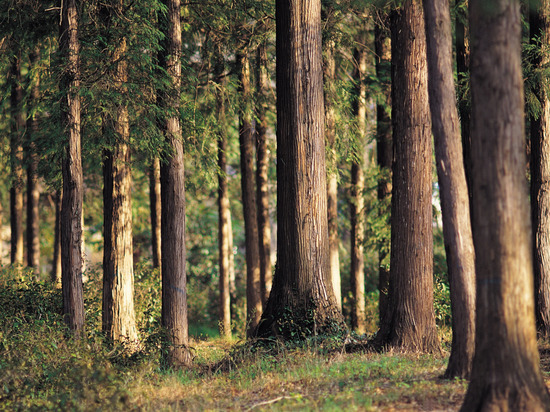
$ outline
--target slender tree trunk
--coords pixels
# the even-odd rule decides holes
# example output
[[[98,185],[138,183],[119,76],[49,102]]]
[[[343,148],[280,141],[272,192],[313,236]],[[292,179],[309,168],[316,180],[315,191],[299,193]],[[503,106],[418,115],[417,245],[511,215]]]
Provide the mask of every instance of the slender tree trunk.
[[[40,250],[39,217],[39,205],[40,193],[38,185],[37,165],[38,161],[34,140],[38,132],[38,122],[36,112],[28,116],[27,125],[27,132],[28,136],[27,143],[27,231],[27,265],[32,268],[35,274],[38,274],[40,270]],[[30,97],[31,105],[37,104],[39,97],[39,78],[37,75],[36,78],[31,80],[31,95]],[[37,65],[40,50],[38,48],[31,53],[31,68]]]
[[[350,275],[352,296],[351,309],[351,326],[360,336],[366,332],[365,291],[364,256],[365,224],[365,203],[364,199],[365,181],[363,169],[366,156],[365,144],[367,136],[367,92],[364,80],[367,68],[366,37],[364,32],[359,35],[357,45],[354,54],[354,79],[356,83],[353,110],[357,125],[356,151],[352,162],[351,175],[350,215],[351,237],[351,268]]]
[[[62,193],[61,189],[57,189],[55,193],[55,218],[54,241],[54,248],[52,264],[52,282],[57,286],[61,287],[62,272],[61,233],[61,220],[62,198]]]
[[[380,171],[377,194],[380,211],[381,216],[390,215],[390,203],[392,188],[391,168],[393,160],[392,137],[391,120],[387,109],[391,106],[390,74],[391,70],[391,43],[385,25],[389,23],[388,15],[384,14],[380,16],[380,22],[375,24],[375,47],[376,61],[375,65],[377,77],[383,81],[385,102],[377,104],[377,124],[376,128],[377,142],[377,160]],[[380,321],[384,318],[387,306],[387,299],[389,287],[389,270],[390,240],[387,236],[382,238],[378,246],[379,262],[379,317]],[[388,220],[388,227],[391,222]]]
[[[156,157],[152,160],[152,164],[149,171],[150,204],[152,243],[152,253],[153,267],[161,269],[161,194],[160,171],[160,161],[158,157]]]
[[[524,100],[521,61],[521,18],[519,1],[494,0],[488,8],[486,1],[470,0],[470,21],[472,44],[471,64],[473,170],[475,178],[473,187],[474,203],[474,239],[476,254],[477,289],[476,306],[476,348],[469,387],[462,407],[463,411],[487,410],[540,411],[549,409],[550,399],[540,371],[536,336],[531,238],[527,183],[525,177]]]
[[[258,336],[278,336],[288,339],[345,332],[346,328],[334,294],[330,273],[328,235],[324,127],[324,110],[321,41],[321,0],[276,1],[277,103],[277,180],[278,262],[272,290],[267,306],[257,331]]]
[[[23,155],[22,140],[25,129],[25,119],[22,105],[23,97],[23,93],[21,73],[21,52],[17,50],[11,64],[10,74],[11,86],[11,94],[10,99],[12,123],[10,141],[10,161],[12,180],[10,190],[10,216],[11,238],[11,264],[23,265],[24,254],[23,217]]]
[[[191,355],[189,351],[187,299],[187,284],[185,268],[186,253],[185,240],[185,196],[184,173],[184,157],[181,127],[179,117],[179,106],[181,82],[181,23],[180,18],[181,8],[179,0],[164,0],[168,12],[161,25],[165,36],[164,49],[159,58],[161,66],[165,68],[172,83],[170,89],[161,93],[161,106],[165,109],[164,132],[171,149],[169,158],[161,164],[161,208],[162,302],[162,323],[166,330],[168,341],[168,361],[173,366],[185,366],[191,362]]]
[[[440,352],[433,306],[433,247],[432,224],[432,181],[431,177],[432,167],[431,127],[428,98],[425,31],[422,7],[419,0],[406,0],[401,7],[391,13],[392,40],[392,119],[394,150],[391,234],[391,256],[388,304],[375,343],[379,347],[391,347],[414,352]]]
[[[539,85],[538,96],[541,106],[540,116],[536,119],[531,119],[531,202],[533,233],[535,288],[535,302],[537,329],[540,336],[546,339],[550,338],[550,197],[550,102],[543,83]],[[531,0],[530,15],[531,43],[541,48],[540,54],[533,62],[533,66],[543,69],[550,61],[549,47],[550,35],[550,0]]]
[[[78,93],[80,73],[79,58],[77,0],[65,0],[62,5],[62,19],[60,31],[59,50],[65,64],[64,72],[61,79],[60,88],[63,94],[61,120],[67,140],[66,149],[62,167],[63,177],[63,192],[61,218],[62,280],[63,302],[63,308],[65,320],[71,331],[78,337],[82,335],[84,327],[84,308],[82,278],[83,259],[82,254],[82,218],[83,184],[81,153],[80,114],[80,99]]]
[[[244,106],[239,116],[239,133],[241,160],[241,181],[245,230],[247,281],[247,336],[251,336],[259,322],[262,311],[262,306],[260,282],[260,265],[258,224],[254,172],[254,137],[252,128],[251,109],[250,67],[248,57],[244,51],[237,56],[237,63],[240,83],[239,90]]]
[[[450,359],[445,375],[448,378],[458,377],[468,379],[470,374],[475,345],[475,258],[471,226],[468,190],[464,169],[453,73],[452,38],[450,12],[448,2],[435,0],[424,0],[428,59],[430,104],[432,116],[432,123],[443,220],[443,228],[451,295],[452,323],[453,336]]]
[[[336,141],[336,116],[334,104],[336,97],[336,92],[335,88],[336,77],[335,46],[334,41],[330,38],[325,46],[323,73],[324,77],[325,103],[325,138],[328,148],[327,152],[329,157],[328,162],[330,166],[327,176],[328,181],[327,188],[327,210],[329,241],[329,261],[332,284],[339,309],[342,310],[340,263],[339,258],[339,246],[340,242],[338,234],[338,179],[337,156],[335,145]]]
[[[258,228],[259,236],[260,272],[260,279],[262,306],[265,307],[271,289],[272,281],[271,248],[271,233],[269,199],[269,192],[268,169],[270,159],[267,141],[267,115],[268,107],[267,100],[268,89],[267,56],[266,45],[263,41],[258,47],[257,52],[257,101],[256,105],[257,113],[257,121],[256,126],[257,136],[256,145],[257,167],[256,171]]]

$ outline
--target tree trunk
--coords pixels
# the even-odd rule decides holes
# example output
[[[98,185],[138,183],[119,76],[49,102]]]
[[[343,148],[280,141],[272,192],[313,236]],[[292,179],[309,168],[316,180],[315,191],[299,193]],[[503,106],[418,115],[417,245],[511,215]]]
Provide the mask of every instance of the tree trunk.
[[[429,76],[429,92],[433,132],[442,211],[444,239],[451,296],[452,324],[453,335],[450,360],[444,377],[469,379],[475,346],[475,258],[470,217],[468,189],[464,169],[453,73],[452,39],[450,13],[448,2],[435,0],[424,0]]]
[[[61,189],[57,189],[55,193],[55,218],[54,241],[54,247],[52,265],[52,276],[51,280],[56,286],[61,287],[62,272],[61,245],[61,219],[62,197],[62,193]]]
[[[160,172],[160,161],[158,157],[155,157],[152,162],[149,172],[150,192],[149,191],[150,201],[151,229],[152,255],[153,267],[161,269],[161,195]]]
[[[260,279],[262,306],[265,307],[271,289],[272,283],[271,246],[271,235],[269,197],[269,192],[268,169],[270,159],[267,141],[267,119],[268,103],[267,105],[269,81],[267,70],[267,56],[266,45],[263,41],[258,47],[257,52],[257,101],[256,105],[257,113],[257,121],[256,126],[257,136],[256,145],[257,167],[256,171],[257,199],[257,208],[259,243],[260,269]]]
[[[38,160],[34,140],[38,132],[38,125],[37,114],[34,113],[28,116],[27,125],[27,132],[28,134],[27,145],[27,231],[26,235],[27,241],[27,264],[37,276],[40,270],[40,250],[39,217],[39,205],[40,193],[38,185],[38,179],[37,170]],[[36,105],[39,98],[39,78],[37,75],[36,78],[31,80],[31,94],[30,99],[31,105]],[[40,49],[36,48],[31,54],[30,62],[32,67],[36,66],[39,56]]]
[[[22,139],[25,132],[25,118],[23,112],[23,93],[21,73],[21,52],[17,50],[11,64],[10,74],[11,86],[11,94],[10,99],[12,123],[10,141],[10,163],[12,179],[10,190],[10,216],[11,238],[11,263],[21,266],[24,258],[23,213],[23,156]]]
[[[181,127],[179,117],[179,108],[181,81],[181,64],[180,60],[182,43],[181,39],[180,0],[164,0],[168,11],[161,24],[165,37],[164,48],[159,57],[159,62],[165,69],[171,81],[171,88],[160,93],[161,105],[165,110],[164,132],[170,146],[169,158],[161,166],[161,210],[162,300],[162,324],[166,330],[168,342],[168,362],[173,366],[184,366],[191,363],[191,355],[189,351],[186,277],[185,266],[186,255],[185,238],[185,196],[184,173],[184,157]]]
[[[61,218],[62,280],[63,306],[65,321],[74,335],[78,337],[82,335],[84,327],[84,308],[82,278],[83,259],[82,250],[82,219],[83,181],[81,155],[80,115],[80,99],[78,93],[80,75],[79,58],[78,23],[77,7],[76,0],[65,0],[62,5],[62,18],[60,30],[59,51],[64,60],[65,65],[59,88],[63,94],[61,114],[62,125],[67,138],[66,151],[62,164],[63,182],[63,192]]]
[[[531,200],[534,254],[535,296],[536,319],[538,334],[545,339],[550,338],[550,182],[550,102],[544,84],[539,84],[538,96],[541,106],[540,116],[536,119],[531,119]],[[549,63],[550,19],[550,0],[531,0],[530,15],[531,43],[541,48],[539,56],[534,59],[533,66],[542,69]]]
[[[282,0],[276,2],[277,104],[277,180],[278,262],[272,290],[267,306],[257,330],[257,336],[279,336],[285,339],[302,339],[309,336],[345,333],[346,328],[334,294],[330,275],[327,212],[324,125],[324,110],[321,41],[321,0]]]
[[[428,98],[425,31],[422,8],[420,0],[406,0],[401,7],[392,12],[391,20],[392,40],[392,117],[394,152],[391,224],[391,255],[389,289],[387,309],[374,344],[380,348],[389,347],[412,352],[439,352],[440,348],[436,329],[433,302],[433,247],[432,224],[432,181],[431,177],[432,165],[431,127]]]
[[[262,304],[260,282],[260,266],[259,243],[254,172],[254,138],[251,120],[251,97],[249,60],[245,52],[240,52],[237,57],[237,62],[239,77],[239,92],[243,102],[243,107],[239,115],[239,133],[241,160],[241,178],[242,198],[245,228],[246,261],[247,275],[247,336],[251,336],[259,322],[262,311]]]
[[[351,171],[350,219],[351,233],[351,269],[350,274],[352,298],[351,303],[351,326],[359,335],[366,334],[365,296],[364,249],[365,231],[365,203],[364,199],[365,183],[363,168],[365,163],[366,153],[365,144],[367,136],[367,90],[364,80],[367,69],[366,37],[364,32],[359,35],[354,57],[355,71],[354,69],[355,92],[353,106],[353,110],[357,126],[357,136],[355,144],[356,150],[353,157]]]
[[[489,410],[540,411],[549,409],[550,399],[540,371],[536,337],[531,236],[527,183],[525,177],[524,103],[521,61],[521,18],[519,1],[494,0],[488,8],[486,1],[470,0],[470,23],[472,38],[471,66],[472,122],[471,126],[474,182],[473,188],[476,262],[477,284],[476,309],[476,348],[469,387],[462,407],[462,411]]]
[[[386,26],[389,22],[388,16],[384,13],[380,18],[380,22],[375,24],[375,49],[376,61],[375,65],[377,77],[383,81],[384,103],[378,103],[376,108],[377,118],[376,134],[377,138],[377,160],[380,171],[377,194],[381,217],[390,214],[390,203],[392,188],[391,170],[393,159],[392,139],[391,120],[387,108],[391,106],[391,91],[389,78],[391,69],[391,45]],[[390,241],[389,236],[383,236],[378,246],[379,264],[379,321],[383,319],[385,315],[389,285],[389,271]],[[386,224],[390,225],[389,219]]]

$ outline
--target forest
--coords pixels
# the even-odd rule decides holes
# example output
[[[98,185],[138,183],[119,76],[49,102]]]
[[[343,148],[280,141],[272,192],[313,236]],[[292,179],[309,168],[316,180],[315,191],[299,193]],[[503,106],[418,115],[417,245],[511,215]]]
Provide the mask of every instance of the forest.
[[[207,0],[199,3],[176,0],[4,0],[0,5],[0,403],[0,410],[487,410],[550,411],[550,70],[550,0]]]

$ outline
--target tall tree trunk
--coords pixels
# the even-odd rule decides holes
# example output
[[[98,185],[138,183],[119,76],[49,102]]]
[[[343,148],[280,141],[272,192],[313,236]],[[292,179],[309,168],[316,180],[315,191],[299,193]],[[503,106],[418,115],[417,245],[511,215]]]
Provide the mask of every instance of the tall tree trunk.
[[[62,198],[62,190],[58,189],[55,193],[54,199],[55,205],[55,217],[54,240],[54,247],[52,265],[52,276],[51,280],[57,286],[61,287],[62,271],[62,264],[61,241],[61,220]]]
[[[550,337],[550,196],[550,102],[543,82],[538,89],[538,96],[541,106],[540,116],[536,119],[531,119],[531,203],[533,231],[535,290],[535,302],[537,329],[541,337],[546,339]],[[531,0],[530,15],[531,43],[541,48],[540,55],[533,60],[533,66],[542,69],[550,62],[550,52],[549,48],[550,36],[550,0]]]
[[[252,127],[250,72],[249,59],[245,52],[240,52],[237,57],[237,62],[239,77],[239,91],[244,105],[239,115],[239,133],[241,160],[241,182],[245,231],[247,282],[247,336],[251,336],[261,318],[262,308],[260,281],[260,265],[258,223],[254,171],[254,137]]]
[[[23,155],[22,140],[25,129],[25,118],[23,112],[23,93],[21,73],[21,51],[16,51],[12,61],[10,70],[11,92],[10,100],[12,121],[10,141],[10,159],[11,173],[10,202],[11,252],[11,264],[23,265],[24,254],[23,217]]]
[[[471,58],[472,124],[471,124],[474,184],[474,241],[476,253],[477,292],[476,301],[476,348],[469,387],[462,407],[462,411],[487,410],[541,411],[549,409],[550,399],[540,371],[536,337],[531,236],[527,183],[525,177],[524,103],[521,61],[521,18],[519,1],[493,0],[489,8],[486,1],[470,0],[470,21],[472,44]]]
[[[321,40],[321,0],[282,0],[276,2],[277,102],[277,181],[278,261],[273,286],[266,309],[257,330],[258,336],[280,336],[287,339],[345,332],[345,325],[334,294],[330,275],[328,240],[324,127],[324,109]]]
[[[325,138],[328,148],[327,152],[329,157],[328,162],[330,166],[327,175],[328,182],[327,187],[327,210],[329,241],[329,257],[330,271],[334,292],[339,309],[342,310],[341,283],[339,252],[339,247],[340,241],[338,233],[338,178],[337,155],[335,147],[336,139],[336,115],[335,111],[336,87],[335,88],[336,76],[335,47],[334,40],[328,39],[325,47],[323,71],[324,78],[325,116]]]
[[[391,70],[391,43],[385,26],[390,23],[386,13],[380,15],[379,22],[375,24],[375,49],[376,61],[375,65],[377,77],[382,80],[384,101],[377,103],[376,112],[377,124],[376,128],[377,144],[377,161],[380,171],[377,194],[381,216],[390,215],[390,203],[392,188],[391,168],[393,160],[392,137],[391,120],[387,108],[391,106],[391,91],[389,78]],[[390,255],[390,240],[388,236],[382,238],[378,245],[379,265],[379,321],[384,318],[387,305],[387,299],[389,287],[389,262],[386,263]],[[388,227],[391,221],[387,220]]]
[[[27,239],[27,265],[32,268],[35,274],[38,274],[40,270],[40,248],[39,225],[39,205],[40,193],[38,185],[37,165],[38,161],[34,140],[38,132],[38,126],[37,113],[29,114],[27,122],[27,133],[28,135],[27,144],[27,226],[26,241]],[[36,105],[39,98],[39,78],[37,75],[35,79],[31,79],[31,94],[30,99],[31,105]],[[30,55],[30,59],[31,67],[36,66],[39,58],[40,49],[36,48]]]
[[[357,136],[355,144],[356,150],[352,161],[351,174],[350,214],[351,238],[351,269],[350,274],[352,298],[351,305],[351,326],[360,336],[366,332],[365,291],[364,256],[365,222],[365,203],[364,199],[365,183],[363,168],[365,166],[366,152],[365,144],[367,136],[367,93],[365,79],[367,67],[366,38],[364,30],[358,37],[358,42],[354,54],[354,80],[356,84],[353,106],[354,115],[356,119],[357,129]]]
[[[271,248],[271,228],[270,221],[268,169],[270,159],[267,141],[267,119],[268,103],[267,105],[269,81],[267,69],[267,53],[265,41],[258,46],[257,53],[257,72],[256,76],[257,86],[257,104],[256,102],[257,118],[256,129],[257,133],[256,148],[257,166],[256,170],[257,200],[257,208],[259,243],[260,267],[260,279],[262,306],[265,307],[271,289],[272,281]]]
[[[375,341],[378,347],[392,347],[415,352],[436,352],[440,351],[433,306],[433,247],[432,224],[432,181],[431,177],[432,165],[431,127],[428,98],[425,31],[422,7],[419,0],[407,0],[391,15],[392,45],[392,118],[394,151],[391,227],[391,256],[389,289],[387,309]]]
[[[424,0],[429,76],[429,91],[436,159],[442,211],[444,238],[451,295],[452,325],[453,335],[450,359],[445,375],[448,378],[458,377],[468,379],[470,374],[475,345],[475,258],[470,217],[468,189],[464,169],[453,73],[452,38],[449,2],[434,0]]]
[[[151,234],[153,267],[161,269],[161,195],[160,172],[160,161],[158,157],[155,157],[152,162],[149,172],[149,188],[151,224]]]
[[[179,117],[179,108],[181,81],[181,23],[180,18],[181,8],[179,0],[165,0],[164,3],[167,8],[167,14],[163,19],[161,27],[165,35],[164,47],[159,56],[159,62],[165,69],[171,81],[170,89],[161,93],[161,107],[165,108],[164,132],[170,147],[170,156],[161,166],[161,210],[162,300],[162,324],[166,329],[168,341],[168,362],[173,366],[186,366],[192,361],[188,346],[187,282],[185,268],[186,253],[185,240],[185,196],[184,173],[184,157],[181,127]]]
[[[61,218],[62,280],[63,306],[65,321],[75,336],[80,337],[84,328],[84,308],[82,278],[83,261],[82,248],[82,219],[83,181],[81,155],[80,115],[80,99],[78,93],[80,76],[77,4],[76,0],[65,0],[62,4],[62,18],[60,30],[59,51],[64,60],[65,65],[59,88],[63,94],[61,120],[67,139],[66,150],[63,160],[62,168],[63,178],[63,192]]]
[[[217,104],[219,131],[218,138],[218,165],[219,169],[218,182],[218,205],[219,227],[218,238],[219,260],[219,290],[220,294],[219,315],[220,335],[226,337],[231,337],[231,280],[234,276],[233,239],[227,173],[227,131],[226,108],[226,98],[225,81],[220,80],[217,96]],[[223,62],[220,62],[220,67],[217,74],[221,77],[224,71]]]

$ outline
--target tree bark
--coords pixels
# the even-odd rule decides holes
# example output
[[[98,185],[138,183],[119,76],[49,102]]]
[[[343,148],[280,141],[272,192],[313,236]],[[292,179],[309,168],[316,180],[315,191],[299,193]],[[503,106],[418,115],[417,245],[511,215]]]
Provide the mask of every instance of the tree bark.
[[[391,224],[391,254],[388,302],[386,313],[375,340],[375,345],[381,348],[386,347],[415,352],[440,352],[440,347],[436,329],[433,302],[433,247],[432,224],[432,181],[431,177],[432,165],[431,127],[428,98],[425,31],[422,7],[419,0],[406,0],[401,7],[392,12],[391,20],[392,40],[392,117],[394,152]]]
[[[471,59],[472,121],[471,127],[474,183],[473,187],[474,207],[474,241],[476,253],[477,290],[476,303],[476,346],[470,382],[462,408],[463,411],[496,410],[540,411],[549,409],[550,399],[540,371],[536,337],[531,236],[527,183],[525,177],[524,103],[521,61],[521,18],[519,1],[493,0],[489,8],[486,1],[470,0],[470,23],[472,44]]]
[[[151,227],[152,256],[153,266],[155,268],[161,268],[161,256],[162,258],[161,249],[161,195],[160,172],[160,161],[158,157],[155,157],[152,162],[149,172],[150,192],[149,191],[150,203]]]
[[[83,181],[81,155],[80,115],[80,99],[78,93],[80,82],[78,27],[77,0],[65,0],[62,5],[62,18],[60,30],[59,51],[64,61],[65,67],[60,83],[60,89],[63,94],[61,114],[61,121],[67,141],[62,167],[63,181],[63,192],[61,218],[62,280],[63,308],[66,323],[76,337],[80,337],[84,329],[84,308],[82,278],[83,263],[82,246],[82,219]]]
[[[452,38],[450,12],[448,2],[435,0],[424,0],[429,78],[429,93],[438,177],[442,212],[444,239],[451,296],[452,324],[453,335],[450,360],[444,377],[469,379],[475,346],[475,258],[471,226],[468,190],[464,169],[453,73]]]
[[[541,105],[540,117],[531,120],[531,203],[533,231],[536,323],[538,332],[541,337],[546,339],[550,337],[550,196],[550,137],[550,102],[545,87],[545,81],[539,85],[537,96]],[[550,61],[548,45],[550,40],[550,2],[546,0],[531,0],[530,15],[531,43],[540,47],[540,54],[533,59],[533,66],[542,70]]]
[[[256,107],[257,113],[256,134],[256,155],[257,159],[256,170],[258,231],[259,235],[260,279],[262,306],[265,307],[271,289],[272,283],[271,246],[271,236],[268,171],[270,158],[269,153],[267,135],[267,119],[268,103],[267,105],[269,81],[267,70],[267,53],[265,41],[258,46],[257,53],[257,72],[256,76],[257,86],[257,100]]]
[[[278,261],[272,291],[257,331],[258,337],[278,336],[284,339],[301,339],[312,336],[347,332],[334,294],[330,275],[327,212],[324,125],[324,110],[321,41],[321,0],[278,0],[276,4],[277,102],[277,181]]]
[[[10,140],[10,163],[11,171],[10,204],[11,250],[11,263],[22,267],[24,258],[23,213],[23,156],[22,139],[25,132],[25,119],[22,106],[23,102],[23,93],[21,71],[21,52],[17,50],[11,63],[10,73],[11,87],[11,94],[10,98],[12,122]]]
[[[251,109],[250,67],[248,57],[245,51],[240,51],[237,57],[237,62],[239,77],[239,92],[244,105],[239,114],[239,132],[241,163],[241,178],[242,198],[245,228],[246,261],[247,279],[247,336],[250,337],[257,326],[262,314],[262,305],[260,281],[260,265],[258,223],[254,171],[254,137],[252,128]]]
[[[61,220],[62,198],[62,189],[56,190],[54,199],[55,205],[55,218],[54,241],[54,247],[52,265],[52,281],[56,286],[61,287],[62,271],[61,234]]]
[[[167,8],[167,14],[163,19],[161,27],[165,35],[164,47],[159,57],[159,62],[165,69],[171,81],[170,89],[160,93],[161,105],[165,111],[164,132],[170,146],[169,158],[161,164],[161,210],[162,300],[162,324],[166,330],[168,342],[168,363],[176,367],[189,365],[191,361],[191,355],[189,351],[187,299],[187,284],[185,268],[186,253],[185,240],[185,196],[184,173],[184,157],[181,127],[179,117],[179,108],[181,81],[181,25],[180,18],[181,8],[179,0],[165,0],[164,3]]]

